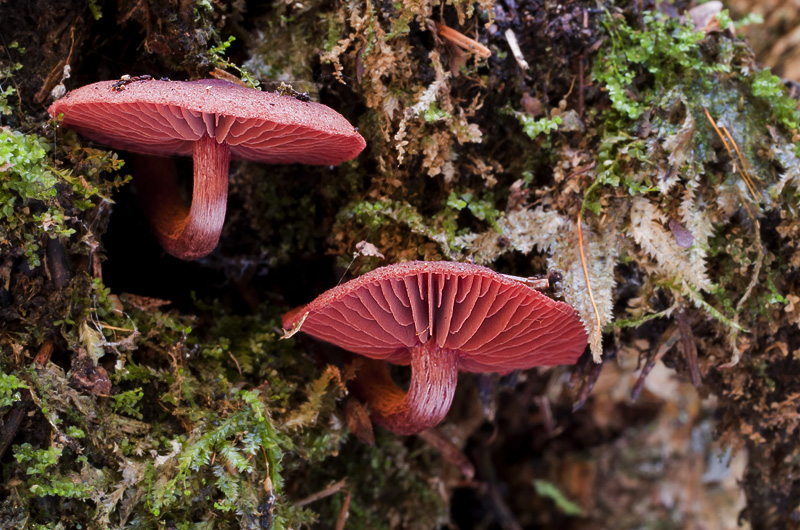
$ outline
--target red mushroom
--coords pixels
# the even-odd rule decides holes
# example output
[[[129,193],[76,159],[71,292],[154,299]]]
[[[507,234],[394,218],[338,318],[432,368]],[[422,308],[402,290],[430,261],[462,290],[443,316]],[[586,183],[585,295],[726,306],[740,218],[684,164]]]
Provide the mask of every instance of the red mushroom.
[[[149,168],[134,175],[152,226],[161,244],[167,252],[182,259],[191,260],[208,254],[217,244],[225,216],[229,162],[230,156],[268,163],[336,164],[353,158],[365,147],[365,141],[345,118],[327,106],[243,87],[227,81],[213,79],[188,82],[148,80],[129,82],[104,81],[76,89],[47,109],[52,116],[63,115],[62,125],[74,129],[88,138],[117,148],[148,155],[193,155],[194,181],[191,207],[186,206],[180,196],[176,176],[165,174],[163,162],[148,163]]]
[[[328,291],[309,304],[287,313],[282,320],[285,328],[294,328],[368,358],[358,377],[362,393],[369,403],[376,422],[400,434],[414,434],[436,425],[444,418],[452,402],[458,371],[481,372],[503,372],[546,365],[574,364],[587,346],[587,334],[575,310],[566,303],[553,300],[525,284],[478,265],[447,262],[408,262],[380,268]],[[411,383],[406,393],[392,382],[385,361],[397,364],[411,364]]]

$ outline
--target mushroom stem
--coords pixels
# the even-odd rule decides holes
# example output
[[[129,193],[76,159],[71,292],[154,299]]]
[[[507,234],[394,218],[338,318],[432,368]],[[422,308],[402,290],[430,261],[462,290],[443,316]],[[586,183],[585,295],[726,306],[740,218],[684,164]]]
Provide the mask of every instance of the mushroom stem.
[[[230,152],[228,145],[219,143],[207,134],[193,144],[194,177],[191,207],[187,207],[182,197],[174,164],[170,159],[139,154],[134,157],[135,183],[152,229],[160,243],[167,253],[184,260],[194,260],[209,254],[217,245],[222,230],[226,209]]]
[[[361,397],[367,400],[372,411],[372,419],[377,423],[399,434],[416,434],[434,426],[441,422],[450,408],[457,382],[458,366],[458,356],[452,351],[440,348],[431,341],[411,349],[411,382],[406,393],[391,380],[387,362],[367,358],[359,370],[357,381],[357,390]]]

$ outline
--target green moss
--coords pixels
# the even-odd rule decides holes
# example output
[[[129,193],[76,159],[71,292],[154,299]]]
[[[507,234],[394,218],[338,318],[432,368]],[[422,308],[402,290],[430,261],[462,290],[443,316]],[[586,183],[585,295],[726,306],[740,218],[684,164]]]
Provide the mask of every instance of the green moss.
[[[94,186],[86,181],[101,172],[118,172],[123,165],[116,154],[92,149],[59,149],[58,154],[67,156],[77,169],[57,169],[53,164],[51,143],[40,136],[4,128],[0,130],[0,167],[3,178],[0,187],[0,214],[4,218],[0,230],[0,248],[11,255],[24,253],[31,267],[41,265],[40,253],[44,240],[50,238],[66,239],[76,234],[76,214],[94,207],[101,201],[109,201],[110,192],[127,181],[121,177]],[[73,142],[74,136],[67,135],[68,144]]]
[[[7,374],[0,371],[0,410],[6,409],[8,407],[21,400],[21,393],[18,391],[29,387],[21,380],[13,374]]]
[[[364,237],[374,239],[379,231],[386,229],[393,230],[404,227],[414,233],[434,241],[440,246],[445,254],[454,259],[467,248],[467,240],[464,233],[459,230],[458,215],[461,210],[467,208],[478,218],[490,224],[494,223],[499,214],[490,201],[476,199],[469,191],[458,194],[454,192],[446,198],[444,207],[431,217],[424,216],[411,204],[399,201],[362,201],[351,204],[340,211],[336,221],[340,227],[353,222],[358,226],[368,230]]]
[[[751,88],[753,96],[763,99],[768,105],[771,110],[772,118],[783,125],[790,130],[797,129],[800,118],[800,112],[798,112],[796,100],[790,97],[784,84],[779,77],[772,74],[768,68],[766,68],[751,76]]]
[[[210,64],[213,66],[224,70],[230,68],[236,71],[239,77],[250,87],[256,89],[260,88],[260,83],[246,67],[237,65],[226,58],[225,56],[232,43],[237,39],[233,36],[230,36],[227,41],[223,41],[207,50],[206,55]]]
[[[562,123],[562,119],[558,116],[550,118],[545,117],[537,119],[525,113],[514,110],[509,105],[503,109],[502,113],[511,115],[515,117],[523,127],[523,132],[532,140],[541,134],[549,135],[552,132],[557,130],[559,125]]]
[[[93,485],[80,480],[77,472],[62,475],[63,469],[68,466],[62,460],[73,460],[77,465],[85,464],[86,459],[82,457],[74,458],[63,457],[64,447],[53,446],[46,449],[34,449],[28,442],[13,447],[14,459],[25,468],[27,477],[25,483],[32,497],[54,496],[63,498],[88,499],[93,489]]]
[[[708,61],[700,45],[706,34],[694,30],[691,20],[682,23],[676,18],[671,18],[659,11],[643,13],[643,26],[640,30],[629,25],[623,16],[607,13],[603,23],[610,38],[600,51],[594,64],[593,77],[604,86],[615,110],[631,119],[637,119],[660,98],[660,94],[679,83],[688,85],[698,79],[708,79],[711,75],[730,71],[729,64]],[[638,80],[644,73],[649,77],[645,82]]]
[[[359,271],[401,259],[474,259],[517,275],[555,269],[564,273],[561,294],[591,323],[575,230],[580,210],[588,271],[606,328],[618,348],[633,338],[658,344],[658,332],[679,309],[692,325],[702,368],[743,353],[741,365],[705,378],[725,398],[735,376],[748,385],[724,405],[733,413],[747,412],[742,396],[773,396],[777,403],[796,390],[781,380],[781,367],[794,362],[762,346],[796,328],[786,315],[792,287],[798,176],[793,131],[798,121],[794,105],[775,76],[755,67],[747,47],[724,33],[702,35],[683,22],[660,13],[607,13],[603,25],[606,39],[594,57],[600,18],[586,12],[590,26],[567,33],[570,15],[554,4],[518,21],[527,31],[517,33],[525,57],[559,56],[563,63],[538,61],[524,74],[508,54],[506,41],[481,27],[487,16],[466,20],[474,6],[463,2],[438,8],[428,3],[311,2],[275,5],[243,24],[259,31],[222,42],[210,21],[227,19],[237,33],[242,5],[198,1],[189,5],[190,25],[163,3],[149,6],[164,28],[145,27],[155,60],[181,65],[198,77],[211,66],[238,70],[229,53],[249,53],[246,65],[263,83],[286,80],[321,97],[359,126],[370,147],[358,160],[335,168],[275,168],[237,162],[231,177],[231,202],[245,204],[238,212],[230,208],[220,256],[258,256],[266,269],[334,253],[345,267],[353,262],[354,243],[366,239],[387,255],[387,261],[366,257],[348,270]],[[0,97],[3,127],[0,249],[14,266],[0,287],[13,289],[14,311],[1,338],[0,409],[28,406],[23,443],[14,448],[0,510],[0,526],[45,528],[58,518],[63,528],[257,528],[270,520],[274,529],[332,525],[340,512],[344,491],[302,509],[292,504],[345,477],[351,496],[349,528],[432,528],[446,521],[449,484],[439,485],[440,461],[414,439],[402,439],[378,429],[376,446],[369,449],[349,436],[339,402],[345,394],[343,375],[302,338],[278,341],[282,303],[279,292],[258,293],[270,302],[243,316],[221,302],[199,298],[186,313],[144,305],[137,296],[114,293],[82,265],[65,289],[54,289],[44,270],[46,244],[53,236],[72,260],[102,259],[101,240],[113,191],[124,183],[115,154],[85,148],[73,133],[49,129],[15,109],[18,94],[8,87]],[[450,25],[489,44],[493,59],[449,63],[446,43],[427,33],[424,19],[441,16]],[[88,357],[113,383],[110,397],[76,386],[62,364]],[[733,136],[755,183],[752,197],[704,110]],[[527,92],[559,106],[565,125],[554,116],[537,119],[512,107]],[[47,339],[57,341],[60,364],[26,369],[36,349]],[[585,108],[578,108],[576,64],[593,63],[594,83],[583,91]],[[690,247],[677,247],[670,221],[678,222],[693,235]],[[770,444],[792,439],[789,428],[773,428]],[[773,417],[771,403],[759,403],[758,417]],[[559,493],[541,490],[558,504]],[[750,433],[764,429],[749,420]]]

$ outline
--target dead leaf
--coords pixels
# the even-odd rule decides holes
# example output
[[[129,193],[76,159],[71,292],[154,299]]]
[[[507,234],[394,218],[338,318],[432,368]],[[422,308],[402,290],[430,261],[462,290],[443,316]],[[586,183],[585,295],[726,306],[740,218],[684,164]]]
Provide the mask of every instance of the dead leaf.
[[[368,257],[370,256],[385,259],[385,256],[381,253],[379,251],[376,246],[366,241],[361,241],[355,245],[358,254]]]

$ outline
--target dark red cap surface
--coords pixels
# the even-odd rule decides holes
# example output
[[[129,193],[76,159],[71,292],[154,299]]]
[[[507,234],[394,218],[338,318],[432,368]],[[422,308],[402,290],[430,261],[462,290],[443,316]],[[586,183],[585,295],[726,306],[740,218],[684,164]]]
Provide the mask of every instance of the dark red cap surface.
[[[574,309],[566,303],[554,300],[524,284],[481,266],[466,263],[417,261],[382,267],[328,291],[306,306],[296,309],[284,316],[283,324],[288,330],[308,312],[301,331],[359,354],[400,364],[407,364],[410,358],[408,349],[432,341],[440,348],[450,350],[459,356],[459,370],[475,372],[503,372],[537,366],[575,363],[587,345],[587,334]]]
[[[63,125],[75,129],[86,137],[113,147],[141,153],[168,156],[176,154],[191,156],[193,143],[205,135],[228,144],[234,157],[269,163],[336,164],[353,158],[364,148],[365,142],[352,125],[341,115],[327,106],[248,88],[224,80],[211,79],[188,82],[151,80],[128,83],[120,90],[112,88],[116,81],[97,82],[72,91],[48,108],[50,115],[64,114]]]

